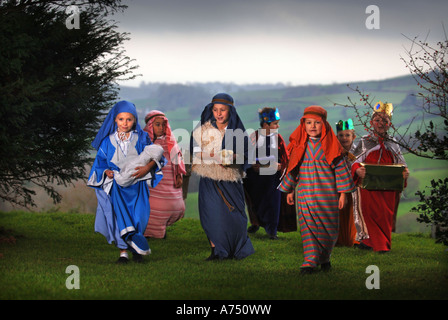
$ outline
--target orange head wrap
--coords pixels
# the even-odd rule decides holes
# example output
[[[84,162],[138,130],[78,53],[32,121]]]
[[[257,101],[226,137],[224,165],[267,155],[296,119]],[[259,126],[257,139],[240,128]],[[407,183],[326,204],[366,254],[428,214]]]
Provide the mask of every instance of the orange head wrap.
[[[289,137],[290,142],[287,147],[290,157],[287,172],[289,172],[295,168],[299,163],[301,161],[305,151],[308,139],[308,135],[305,130],[305,119],[309,118],[323,121],[322,131],[320,139],[325,156],[326,159],[329,164],[337,157],[343,154],[343,149],[326,118],[327,118],[327,111],[323,108],[319,106],[310,106],[304,109],[304,114],[300,121],[299,125]]]

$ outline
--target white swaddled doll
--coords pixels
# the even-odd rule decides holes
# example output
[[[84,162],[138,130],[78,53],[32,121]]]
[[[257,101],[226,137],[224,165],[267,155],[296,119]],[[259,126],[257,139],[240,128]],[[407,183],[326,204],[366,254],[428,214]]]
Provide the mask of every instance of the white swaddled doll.
[[[161,168],[161,164],[155,159],[161,159],[164,151],[162,147],[156,144],[152,144],[145,147],[143,151],[137,156],[127,158],[127,160],[121,167],[120,171],[114,170],[114,179],[119,185],[123,187],[127,187],[140,181],[145,180],[152,178],[152,173],[150,172],[146,175],[138,179],[132,176],[135,172],[135,168],[139,166],[143,166],[149,162],[150,160],[154,160],[159,168]],[[162,171],[160,171],[155,174],[162,174]]]

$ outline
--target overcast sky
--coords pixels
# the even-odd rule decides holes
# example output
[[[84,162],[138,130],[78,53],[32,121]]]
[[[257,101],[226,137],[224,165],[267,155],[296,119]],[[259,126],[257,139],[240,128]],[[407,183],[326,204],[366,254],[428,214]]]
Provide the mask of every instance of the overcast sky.
[[[131,39],[125,45],[128,54],[140,67],[138,71],[143,76],[121,84],[137,86],[143,81],[150,82],[180,83],[217,81],[241,84],[256,83],[288,83],[294,85],[340,83],[382,79],[408,74],[400,55],[404,57],[411,43],[404,36],[425,38],[430,31],[428,41],[444,40],[443,24],[448,31],[448,0],[407,1],[403,0],[333,0],[175,0],[124,0],[123,4],[128,5],[128,9],[114,16],[119,23],[120,31],[129,32]],[[366,8],[374,3],[379,9],[379,29],[367,29],[366,21],[370,24],[373,12],[366,13]]]

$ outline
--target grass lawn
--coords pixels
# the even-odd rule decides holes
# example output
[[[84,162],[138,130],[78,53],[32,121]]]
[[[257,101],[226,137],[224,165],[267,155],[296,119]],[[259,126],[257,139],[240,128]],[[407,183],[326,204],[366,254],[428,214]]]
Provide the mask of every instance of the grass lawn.
[[[0,212],[0,300],[17,299],[138,299],[161,300],[272,300],[321,299],[448,299],[448,252],[443,245],[437,244],[426,234],[418,233],[393,234],[392,251],[386,254],[367,252],[352,248],[336,247],[333,252],[332,259],[333,268],[331,272],[300,276],[299,269],[303,256],[299,232],[280,233],[278,241],[270,241],[263,230],[251,236],[256,253],[241,261],[230,260],[207,262],[203,260],[209,255],[207,240],[198,219],[185,218],[168,229],[167,239],[150,239],[149,243],[153,253],[140,264],[131,262],[126,265],[117,265],[118,251],[114,246],[107,244],[103,236],[93,233],[94,215],[90,214],[7,212]],[[372,264],[379,268],[379,289],[366,289],[366,281],[370,275],[365,269]],[[65,271],[70,264],[78,267],[80,289],[67,290],[66,281],[72,274]]]

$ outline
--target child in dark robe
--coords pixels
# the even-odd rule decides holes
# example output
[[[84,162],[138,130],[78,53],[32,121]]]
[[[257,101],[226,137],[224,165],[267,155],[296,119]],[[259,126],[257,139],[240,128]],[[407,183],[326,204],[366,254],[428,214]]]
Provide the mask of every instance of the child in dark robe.
[[[282,137],[278,132],[280,117],[279,112],[277,108],[264,108],[259,111],[260,127],[262,127],[251,135],[252,149],[255,153],[255,163],[247,171],[247,176],[243,180],[247,207],[251,224],[248,230],[249,233],[254,233],[258,230],[260,226],[264,228],[270,239],[274,240],[278,239],[277,232],[281,208],[281,193],[277,188],[283,173],[287,166],[288,157],[285,143]]]

